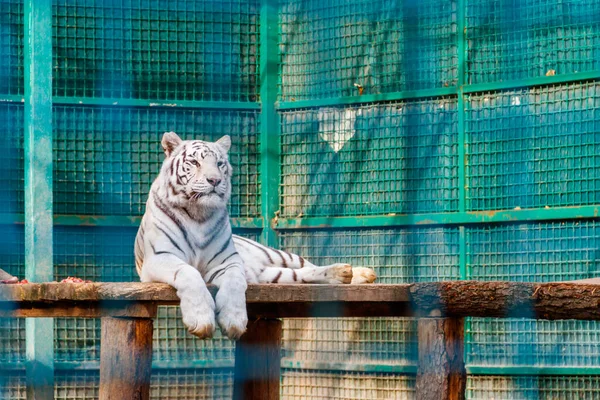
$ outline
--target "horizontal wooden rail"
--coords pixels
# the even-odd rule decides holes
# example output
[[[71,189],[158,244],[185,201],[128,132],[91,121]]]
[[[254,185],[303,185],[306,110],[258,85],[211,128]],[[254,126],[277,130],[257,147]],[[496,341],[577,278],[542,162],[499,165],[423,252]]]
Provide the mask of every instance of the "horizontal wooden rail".
[[[280,318],[317,317],[369,317],[412,316],[418,317],[419,364],[417,368],[416,397],[420,399],[464,399],[466,373],[462,356],[464,343],[462,317],[525,317],[550,320],[561,319],[600,320],[600,278],[571,282],[539,283],[459,281],[390,285],[250,285],[247,291],[247,306],[250,319],[248,330],[236,348],[234,395],[236,399],[277,399],[279,393],[281,326]],[[179,301],[173,288],[163,284],[127,283],[44,283],[0,285],[0,317],[63,317],[102,318],[100,377],[100,400],[128,398],[148,399],[152,361],[152,324],[159,305],[176,305]],[[208,287],[214,296],[216,287]]]

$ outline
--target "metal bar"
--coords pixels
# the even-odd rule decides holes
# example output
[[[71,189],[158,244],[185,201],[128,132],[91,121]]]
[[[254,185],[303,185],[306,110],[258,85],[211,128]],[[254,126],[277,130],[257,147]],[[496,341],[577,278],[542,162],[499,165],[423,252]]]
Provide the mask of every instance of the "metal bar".
[[[385,215],[346,217],[326,217],[284,218],[278,219],[275,227],[279,230],[287,230],[317,228],[367,228],[405,226],[454,225],[489,223],[523,222],[557,220],[590,219],[598,218],[600,214],[600,205],[575,207],[561,207],[545,209],[536,209],[493,211],[459,212],[453,213],[419,214]],[[97,216],[75,215],[54,215],[54,225],[114,226],[137,227],[141,218],[137,216]],[[234,229],[261,229],[265,223],[264,218],[232,218],[231,222]],[[0,216],[0,225],[23,224],[25,217],[21,214],[5,214]]]
[[[278,27],[277,0],[263,0],[261,9],[260,22],[260,74],[261,80],[260,97],[262,106],[261,113],[261,138],[260,145],[261,163],[260,167],[261,187],[261,213],[264,219],[264,227],[261,237],[262,242],[270,246],[277,246],[277,235],[270,222],[275,219],[279,206],[280,161],[279,156],[280,148],[280,129],[277,111],[275,107],[278,91]]]
[[[260,110],[260,104],[253,102],[201,101],[169,100],[124,99],[112,98],[97,98],[75,97],[53,97],[53,104],[63,104],[70,105],[74,104],[81,105],[97,105],[110,106],[133,107],[154,107],[177,108],[216,109],[256,110]]]
[[[24,103],[25,100],[23,96],[19,95],[15,95],[1,94],[0,97],[0,103]]]
[[[134,227],[138,227],[141,221],[141,216],[105,216],[83,215],[54,215],[54,225],[83,226],[113,226]],[[235,229],[261,229],[263,226],[263,218],[231,218],[231,226]]]
[[[467,366],[466,369],[469,374],[478,375],[561,375],[565,376],[584,375],[600,375],[600,366],[594,366],[557,367],[553,366],[548,367],[540,366]]]
[[[518,80],[480,84],[463,84],[462,86],[454,87],[397,92],[383,94],[356,96],[352,96],[314,100],[304,100],[292,102],[277,102],[277,109],[281,110],[335,106],[387,101],[406,100],[446,96],[454,96],[460,93],[471,93],[493,91],[522,88],[526,87],[550,85],[600,79],[600,71],[593,71],[589,72],[576,73]],[[459,49],[466,46],[461,45],[459,40]]]
[[[372,373],[386,373],[409,374],[416,374],[418,366],[414,365],[379,364],[374,363],[360,364],[348,362],[331,362],[309,361],[299,361],[283,359],[281,362],[281,367],[285,369],[321,370],[336,371],[350,371]]]
[[[591,80],[600,79],[600,70],[595,70],[595,71],[549,76],[508,81],[478,84],[466,85],[463,86],[463,93],[469,93],[482,92],[522,88],[536,86],[552,85],[556,84],[576,82]]]
[[[457,94],[457,87],[448,87],[446,88],[426,89],[410,91],[396,92],[369,95],[340,97],[315,100],[306,100],[291,102],[280,102],[276,105],[278,110],[306,108],[345,105],[354,104],[412,99],[437,97],[444,96],[452,96]]]
[[[542,209],[509,210],[503,211],[486,211],[405,215],[386,215],[358,217],[319,217],[297,218],[283,218],[278,220],[276,226],[277,230],[289,230],[315,228],[366,228],[405,226],[456,225],[487,223],[498,223],[555,220],[590,219],[600,217],[600,206],[566,207]]]
[[[458,170],[459,190],[459,211],[463,213],[466,212],[466,198],[467,194],[466,187],[466,167],[467,163],[466,148],[465,104],[465,95],[461,89],[458,94],[457,104],[458,112],[458,148],[459,166]],[[457,9],[457,23],[458,43],[457,47],[458,55],[458,64],[457,79],[459,88],[462,88],[466,79],[467,47],[466,38],[466,29],[465,0],[458,0]],[[460,279],[466,279],[467,273],[466,234],[464,225],[459,227],[459,275]]]
[[[25,274],[27,279],[33,282],[53,281],[52,172],[52,4],[52,0],[26,0],[24,4],[24,41],[25,45],[24,80],[25,97],[24,146],[25,191],[24,195],[25,209]],[[26,379],[28,399],[54,399],[54,322],[52,318],[26,319]]]

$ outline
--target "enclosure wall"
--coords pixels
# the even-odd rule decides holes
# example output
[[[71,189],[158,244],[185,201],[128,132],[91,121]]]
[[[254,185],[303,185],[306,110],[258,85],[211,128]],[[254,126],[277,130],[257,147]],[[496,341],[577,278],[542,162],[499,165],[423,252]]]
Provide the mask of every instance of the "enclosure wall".
[[[161,164],[160,134],[172,130],[187,138],[216,139],[225,134],[232,135],[233,192],[230,210],[236,232],[299,253],[317,263],[347,262],[376,269],[381,284],[454,279],[547,281],[598,276],[600,241],[600,3],[593,0],[405,0],[273,0],[133,1],[51,0],[52,34],[44,43],[52,49],[52,88],[52,97],[53,157],[54,279],[75,276],[96,281],[136,281],[132,242],[145,206],[145,196]],[[375,318],[285,320],[282,395],[286,398],[413,398],[416,355],[415,320]],[[600,327],[596,322],[538,321],[527,319],[500,320],[472,318],[465,323],[469,399],[520,397],[599,397]],[[5,150],[0,162],[0,267],[22,278],[25,273],[25,151],[25,1],[0,0],[0,143]],[[177,308],[164,307],[155,324],[153,398],[230,397],[234,343],[219,336],[211,341],[197,341],[183,328]],[[99,328],[98,320],[54,319],[55,398],[95,398],[98,390]],[[24,398],[25,324],[19,320],[0,320],[0,398]]]

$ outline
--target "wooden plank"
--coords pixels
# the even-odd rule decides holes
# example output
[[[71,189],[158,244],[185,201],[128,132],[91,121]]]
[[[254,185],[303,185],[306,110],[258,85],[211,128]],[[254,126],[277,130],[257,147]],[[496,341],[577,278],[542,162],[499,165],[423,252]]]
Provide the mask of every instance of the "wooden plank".
[[[65,300],[56,302],[30,302],[0,303],[0,318],[36,318],[47,317],[51,318],[60,317],[91,318],[98,318],[107,316],[120,317],[153,318],[157,316],[157,303],[147,302],[113,301],[91,302],[70,302]]]
[[[236,344],[234,382],[234,391],[233,400],[272,400],[279,399],[280,387],[281,353],[282,327],[282,321],[275,319],[261,319],[249,322],[247,331]]]
[[[419,360],[416,384],[416,398],[422,400],[461,400],[465,398],[466,372],[463,358],[464,340],[464,326],[463,319],[445,318],[423,318],[418,320],[418,348]]]
[[[124,300],[139,301],[156,301],[162,304],[177,304],[179,300],[174,289],[170,285],[154,283],[53,283],[13,285],[0,285],[0,302],[13,301],[19,301],[40,302],[68,300],[77,301]],[[410,302],[409,285],[282,285],[261,284],[257,285],[249,285],[247,292],[247,302],[252,303],[293,302],[334,302],[338,301],[373,302]],[[216,287],[209,284],[209,289],[214,296],[216,292]]]
[[[600,285],[580,282],[535,283],[468,281],[454,281],[450,282],[415,284],[410,289],[414,305],[421,315],[452,317],[523,317],[553,320],[560,319],[600,320]]]
[[[150,384],[152,360],[152,346],[153,320],[144,318],[120,318],[104,317],[101,323],[101,347],[99,400],[120,400],[124,399],[149,400],[150,396]]]

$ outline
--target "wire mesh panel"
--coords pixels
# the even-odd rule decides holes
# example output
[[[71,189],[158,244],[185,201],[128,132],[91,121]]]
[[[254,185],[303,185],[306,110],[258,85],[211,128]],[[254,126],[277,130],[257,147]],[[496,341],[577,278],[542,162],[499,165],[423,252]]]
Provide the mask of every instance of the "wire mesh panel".
[[[151,399],[157,400],[170,399],[184,400],[215,399],[228,399],[232,398],[233,390],[233,370],[229,368],[227,369],[213,369],[209,370],[203,369],[183,370],[154,370],[152,376],[151,395]]]
[[[318,265],[326,265],[338,262],[346,262],[356,266],[372,267],[377,274],[379,283],[406,283],[418,281],[435,281],[459,279],[459,235],[458,228],[410,228],[408,229],[377,229],[322,231],[293,231],[280,233],[281,248],[300,255]]]
[[[0,225],[0,268],[16,276],[20,279],[24,279],[24,230],[23,226],[11,225]],[[0,364],[7,363],[20,362],[25,360],[25,320],[21,318],[0,318]]]
[[[295,361],[304,361],[328,363],[343,363],[362,364],[367,363],[393,365],[414,365],[417,359],[416,334],[416,320],[407,318],[371,318],[367,319],[349,318],[321,318],[317,319],[284,319],[283,344],[283,356],[286,360]]]
[[[231,217],[258,217],[260,208],[258,174],[258,113],[242,111],[219,111],[170,109],[54,106],[54,212],[60,214],[139,215],[143,214],[150,186],[160,170],[164,155],[160,142],[164,131],[175,131],[184,139],[216,140],[226,134],[232,135],[232,148],[229,156],[235,172],[232,179],[233,193],[230,202]]]
[[[54,398],[57,400],[93,400],[98,399],[99,393],[99,373],[96,371],[57,371],[55,374],[55,385]]]
[[[600,377],[596,376],[520,376],[468,376],[466,398],[486,400],[493,399],[542,399],[565,400],[578,400],[597,399],[600,395]]]
[[[255,101],[259,90],[258,76],[259,0],[208,0],[196,2],[163,0],[136,1],[53,0],[54,28],[53,40],[54,46],[54,94],[58,96],[93,97],[175,100],[202,100]]]
[[[385,399],[410,400],[415,399],[415,377],[389,374],[371,374],[348,372],[327,372],[308,370],[289,370],[282,373],[281,392],[281,398],[287,400],[321,399],[342,400],[366,400]]]
[[[467,242],[467,279],[484,280],[540,281],[544,282],[579,279],[598,275],[598,250],[600,246],[600,225],[595,221],[572,221],[529,224],[487,226],[468,228],[466,232]],[[600,337],[600,323],[596,321],[550,321],[523,319],[511,319],[501,320],[474,318],[467,321],[466,350],[466,361],[469,365],[576,366],[598,365],[600,361],[600,350],[596,347]]]
[[[467,181],[467,209],[472,210],[497,210],[519,208],[540,208],[558,206],[576,206],[600,203],[600,136],[600,82],[588,82],[493,93],[485,93],[469,96],[465,114],[468,161],[466,165]]]
[[[164,307],[159,307],[158,315],[154,322],[153,349],[153,361],[204,361],[209,362],[230,361],[233,365],[235,346],[235,342],[229,340],[222,335],[218,328],[212,340],[201,340],[189,333],[187,328],[183,324],[179,306],[166,306]]]
[[[280,2],[279,17],[280,85],[280,99],[285,101],[306,100],[363,94],[372,94],[429,88],[435,88],[457,85],[457,41],[456,2],[435,0],[416,1],[364,0],[294,0]]]
[[[468,55],[467,72],[468,83],[480,83],[493,82],[598,70],[600,66],[600,4],[595,0],[530,0],[514,1],[492,0],[468,0],[466,8],[466,39]]]
[[[23,0],[0,0],[0,94],[6,94],[15,95],[24,93],[24,62],[23,39],[24,34],[23,27]]]
[[[23,105],[18,104],[0,103],[0,119],[2,122],[0,125],[0,146],[3,150],[3,154],[0,158],[0,201],[1,209],[0,213],[5,214],[23,213],[24,207],[24,146],[23,142],[24,136],[24,129],[23,125],[24,117],[24,110]]]
[[[441,98],[433,100],[369,104],[339,108],[306,109],[281,112],[282,190],[281,199],[282,215],[289,217],[312,216],[338,216],[405,213],[442,212],[458,211],[458,143],[456,99]]]
[[[376,272],[380,283],[400,283],[422,281],[457,279],[459,275],[458,266],[458,229],[433,228],[429,229],[365,230],[336,231],[284,232],[280,234],[282,248],[301,255],[317,265],[325,265],[337,262],[347,262],[355,266],[373,267]],[[304,319],[284,321],[284,355],[288,360],[299,361],[365,363],[379,363],[389,365],[410,365],[416,362],[416,322],[411,319],[374,318],[367,319],[337,318],[333,319]]]
[[[26,391],[25,376],[24,372],[4,371],[0,370],[0,399],[13,400],[26,400]]]

